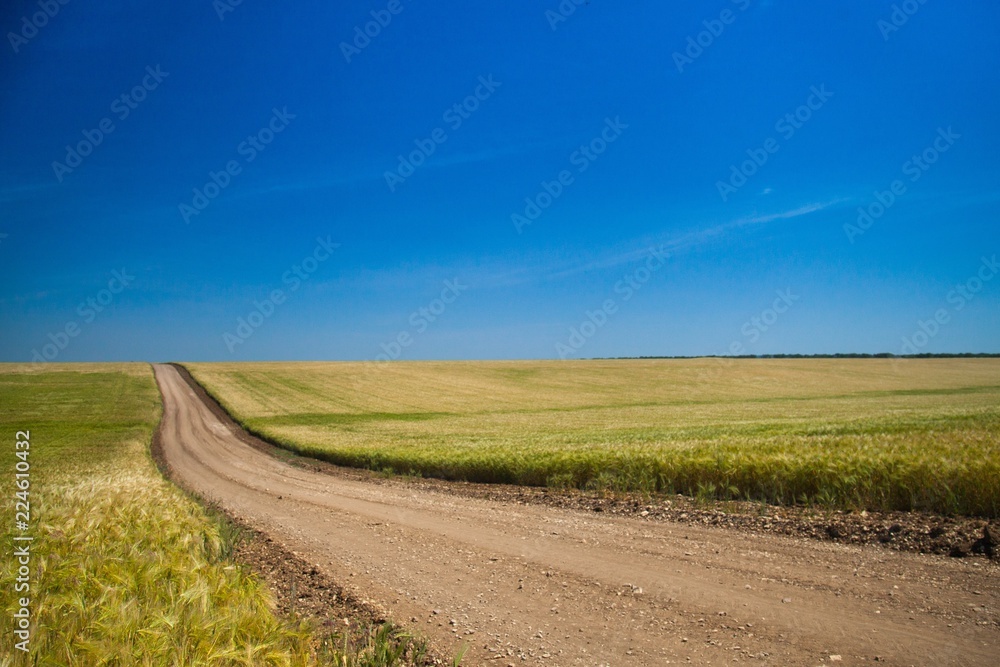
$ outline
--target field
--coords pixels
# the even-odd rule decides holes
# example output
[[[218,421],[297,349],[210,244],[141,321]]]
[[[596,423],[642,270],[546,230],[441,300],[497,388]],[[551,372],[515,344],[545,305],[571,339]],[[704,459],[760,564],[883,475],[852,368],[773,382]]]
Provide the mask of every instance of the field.
[[[827,507],[926,511],[1000,517],[1000,359],[857,360],[702,360],[487,362],[187,364],[194,377],[248,429],[296,451],[338,464],[448,479],[618,491],[682,493],[705,498],[734,498],[786,504],[816,504]]]
[[[14,514],[15,431],[30,429],[30,534],[34,536],[29,592],[14,594],[17,563],[9,556],[0,565],[0,633],[4,638],[0,654],[0,665],[62,665],[275,665],[312,664],[312,636],[304,626],[276,619],[269,594],[256,580],[227,559],[228,541],[201,507],[161,477],[149,455],[149,443],[160,413],[159,396],[149,367],[143,364],[49,365],[41,372],[19,365],[0,366],[0,429],[6,446],[0,461],[3,488],[9,491],[0,511],[4,544],[13,544]],[[30,655],[14,649],[12,621],[18,597],[28,595],[33,620]]]

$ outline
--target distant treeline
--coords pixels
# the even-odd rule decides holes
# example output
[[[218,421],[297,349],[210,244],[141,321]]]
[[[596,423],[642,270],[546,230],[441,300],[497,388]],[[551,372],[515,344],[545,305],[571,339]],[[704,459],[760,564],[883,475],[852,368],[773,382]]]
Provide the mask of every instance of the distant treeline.
[[[886,359],[890,358],[903,359],[959,358],[1000,358],[1000,353],[924,353],[913,355],[899,355],[888,353],[865,354],[861,353],[837,353],[833,354],[773,354],[751,355],[710,355],[688,356],[650,356],[628,357],[598,358],[619,360],[634,359],[640,360],[647,359],[693,359],[710,358],[733,359]]]

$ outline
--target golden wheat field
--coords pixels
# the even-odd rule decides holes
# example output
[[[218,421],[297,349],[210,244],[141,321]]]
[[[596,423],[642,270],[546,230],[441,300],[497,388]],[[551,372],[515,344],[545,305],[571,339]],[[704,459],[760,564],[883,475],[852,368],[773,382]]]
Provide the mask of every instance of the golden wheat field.
[[[352,363],[194,363],[185,366],[245,427],[295,451],[343,465],[458,480],[665,493],[851,508],[921,510],[989,516],[1000,516],[1000,359],[698,359],[692,360]]]

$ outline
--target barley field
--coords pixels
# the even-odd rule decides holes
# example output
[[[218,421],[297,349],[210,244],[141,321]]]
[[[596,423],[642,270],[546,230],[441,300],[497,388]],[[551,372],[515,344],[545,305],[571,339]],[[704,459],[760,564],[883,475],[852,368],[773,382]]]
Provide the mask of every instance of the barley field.
[[[9,493],[0,510],[4,545],[11,545],[13,535],[34,535],[28,592],[15,593],[16,561],[8,556],[0,564],[0,637],[0,665],[311,665],[313,637],[304,626],[279,620],[273,613],[271,597],[257,580],[227,559],[227,541],[200,506],[162,478],[149,455],[149,443],[160,414],[160,399],[148,364],[59,364],[38,370],[25,365],[0,365],[0,426],[4,449],[0,459],[0,474]],[[15,432],[30,430],[30,527],[26,534],[14,529]],[[20,596],[29,596],[32,627],[29,654],[13,648],[13,614]]]
[[[689,360],[347,363],[186,363],[195,378],[248,429],[297,452],[343,465],[456,480],[657,493],[681,493],[699,497],[860,509],[913,510],[1000,517],[1000,360],[996,359],[740,359]]]

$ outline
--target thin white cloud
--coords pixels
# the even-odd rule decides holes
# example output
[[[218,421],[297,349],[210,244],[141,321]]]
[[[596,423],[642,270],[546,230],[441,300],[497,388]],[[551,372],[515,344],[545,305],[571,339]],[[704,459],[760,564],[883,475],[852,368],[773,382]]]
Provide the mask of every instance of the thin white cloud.
[[[333,280],[318,282],[314,287],[323,292],[362,291],[390,291],[411,288],[415,285],[437,286],[442,280],[456,278],[476,289],[495,289],[562,280],[585,272],[604,270],[645,260],[652,247],[674,255],[714,241],[741,228],[753,225],[761,225],[780,220],[790,220],[824,210],[844,200],[807,204],[794,209],[761,215],[755,214],[691,232],[665,240],[633,240],[590,260],[581,261],[579,257],[557,256],[551,253],[543,253],[517,258],[517,265],[512,267],[512,257],[494,257],[445,265],[439,264],[418,264],[395,268],[369,269]]]
[[[588,271],[604,269],[634,262],[644,258],[649,254],[649,247],[656,247],[670,253],[677,253],[697,247],[713,241],[735,230],[752,225],[759,225],[781,220],[787,220],[811,214],[843,202],[844,198],[808,204],[791,210],[763,215],[756,214],[709,227],[700,229],[662,241],[645,244],[642,248],[612,255],[583,264],[567,268],[551,274],[551,278],[562,278]]]

